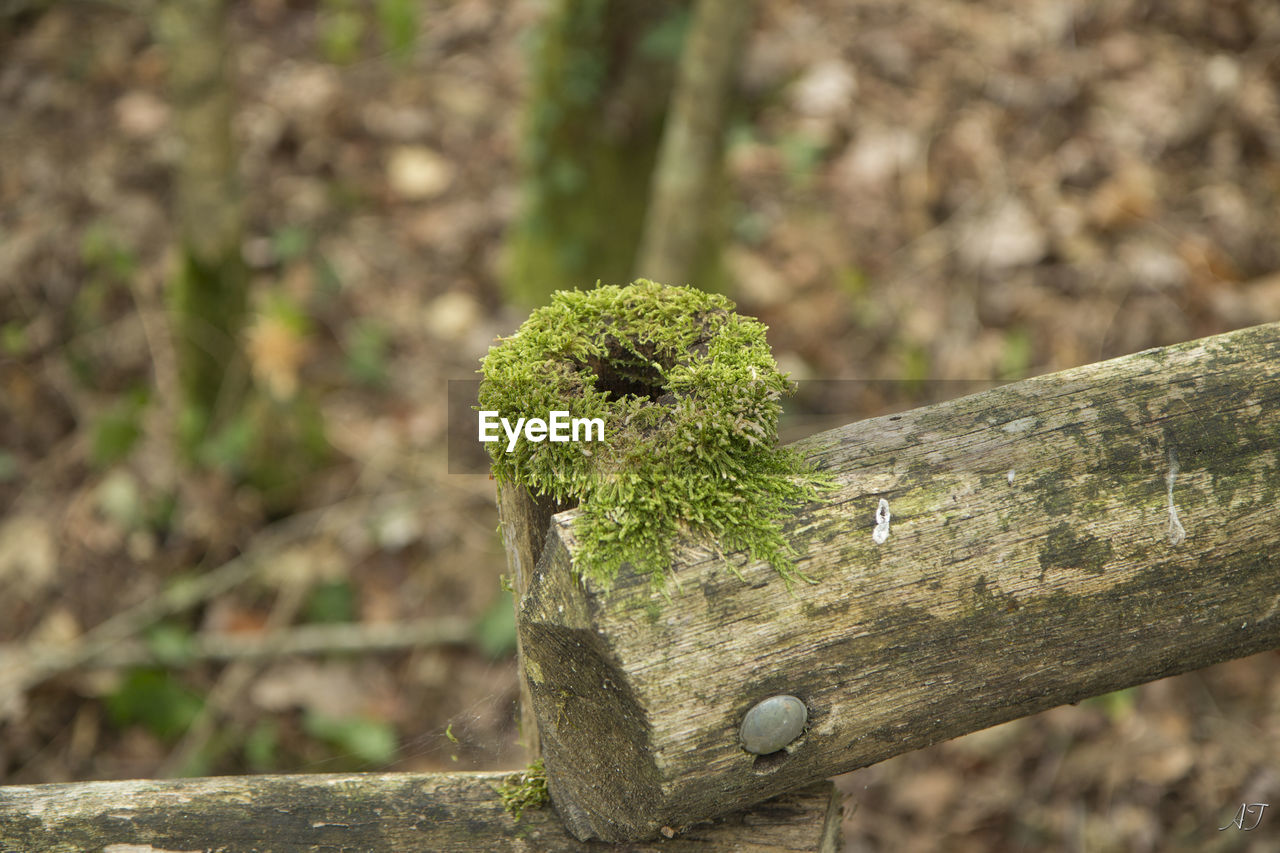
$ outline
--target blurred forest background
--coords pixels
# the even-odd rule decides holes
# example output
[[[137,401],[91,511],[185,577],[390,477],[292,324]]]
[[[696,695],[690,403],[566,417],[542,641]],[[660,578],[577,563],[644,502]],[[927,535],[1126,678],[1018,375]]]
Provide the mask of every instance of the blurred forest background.
[[[472,379],[481,355],[555,288],[626,282],[636,274],[720,290],[767,324],[779,364],[802,383],[789,435],[947,396],[952,382],[1020,378],[1280,318],[1280,8],[1268,0],[855,0],[762,0],[747,19],[725,98],[691,111],[716,120],[697,237],[675,266],[655,274],[652,190],[692,12],[685,0],[216,0],[112,2],[6,0],[0,17],[0,784],[257,771],[514,768],[524,763],[515,722],[514,626],[491,484],[484,475],[447,473],[448,379]],[[1243,802],[1280,804],[1280,652],[1271,652],[1016,721],[844,776],[847,850],[1278,850],[1280,818],[1267,812],[1256,832],[1222,831]]]

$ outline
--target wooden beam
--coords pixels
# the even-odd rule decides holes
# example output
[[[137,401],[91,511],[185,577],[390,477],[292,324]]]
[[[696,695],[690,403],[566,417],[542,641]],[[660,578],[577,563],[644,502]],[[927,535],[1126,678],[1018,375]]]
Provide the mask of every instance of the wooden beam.
[[[505,812],[495,790],[507,774],[487,772],[443,774],[417,773],[220,777],[175,780],[99,782],[0,787],[0,850],[74,853],[87,850],[126,851],[272,851],[357,850],[393,853],[466,850],[505,851],[599,851],[600,845],[580,843],[565,832],[551,808],[526,810],[518,822]],[[634,851],[835,851],[839,822],[839,799],[828,781],[783,796],[747,813],[690,827],[668,839],[627,848]]]
[[[666,595],[625,569],[609,588],[581,578],[573,510],[556,516],[520,615],[519,632],[553,800],[575,836],[616,841],[647,837],[663,826],[702,819],[923,746],[1065,703],[1280,646],[1280,324],[1271,324],[1069,370],[910,412],[861,422],[803,440],[797,446],[839,484],[834,497],[796,512],[788,527],[801,571],[814,582],[786,587],[771,567],[693,543],[682,544]],[[808,712],[804,734],[774,755],[753,756],[740,743],[739,726],[753,704],[779,693],[799,697]],[[874,534],[882,498],[889,508],[887,539]]]

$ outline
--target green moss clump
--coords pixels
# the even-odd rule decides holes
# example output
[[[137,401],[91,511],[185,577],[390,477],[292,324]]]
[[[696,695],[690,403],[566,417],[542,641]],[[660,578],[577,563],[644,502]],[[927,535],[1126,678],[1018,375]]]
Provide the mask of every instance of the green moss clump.
[[[537,759],[524,771],[511,774],[498,786],[497,791],[505,809],[518,822],[526,808],[543,808],[549,801],[546,774],[542,759]]]
[[[569,411],[569,418],[602,418],[604,442],[530,442],[521,437],[509,454],[506,439],[488,444],[497,481],[524,485],[531,493],[578,505],[582,513],[575,531],[581,543],[580,564],[595,579],[608,584],[625,563],[661,587],[670,569],[672,544],[678,537],[692,537],[769,562],[786,580],[796,576],[791,551],[780,526],[786,510],[821,495],[826,481],[808,467],[799,454],[776,444],[781,396],[792,388],[772,358],[762,323],[733,313],[734,304],[722,296],[641,280],[630,286],[558,292],[511,337],[503,339],[482,361],[481,410],[496,410],[513,424],[521,417],[546,419],[550,411]]]

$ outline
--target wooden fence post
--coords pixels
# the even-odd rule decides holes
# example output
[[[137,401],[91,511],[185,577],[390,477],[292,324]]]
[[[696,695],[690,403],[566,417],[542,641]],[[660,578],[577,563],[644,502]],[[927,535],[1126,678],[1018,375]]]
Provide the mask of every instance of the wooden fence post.
[[[801,555],[796,565],[813,583],[784,583],[769,565],[687,542],[676,551],[674,581],[664,593],[625,569],[606,587],[581,569],[574,510],[556,515],[519,614],[521,647],[553,800],[576,837],[625,841],[748,806],[785,791],[939,741],[1079,699],[1280,646],[1280,324],[1270,324],[1068,370],[898,415],[876,418],[812,437],[796,445],[839,484],[835,496],[793,513],[785,529]],[[739,738],[744,716],[757,702],[778,694],[798,697],[808,717],[799,735],[771,754],[752,755]]]
[[[712,843],[706,849],[717,849],[716,844],[732,848],[748,842],[762,849],[803,852],[836,853],[841,817],[838,794],[830,782],[802,789],[798,798],[785,793],[744,813],[736,819],[689,829],[686,825],[658,826],[649,835],[660,834],[664,828],[673,833],[680,829],[680,843],[701,844],[704,837]],[[535,499],[522,485],[506,483],[498,486],[499,514],[518,615],[544,549],[546,535],[553,515],[564,507],[549,498]],[[532,696],[529,690],[523,642],[518,636],[517,653],[520,662],[520,715],[522,739],[531,757],[540,757],[541,749]],[[560,833],[568,832],[556,823],[556,828]],[[715,829],[711,836],[705,836],[708,829]],[[671,849],[670,841],[663,849]]]

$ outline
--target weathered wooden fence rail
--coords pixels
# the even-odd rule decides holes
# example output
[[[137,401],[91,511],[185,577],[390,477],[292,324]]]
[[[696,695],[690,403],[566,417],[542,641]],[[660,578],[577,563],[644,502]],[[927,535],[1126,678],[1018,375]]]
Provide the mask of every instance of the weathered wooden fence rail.
[[[379,774],[264,776],[79,783],[0,787],[0,850],[4,853],[127,853],[179,851],[254,851],[272,853],[315,851],[380,851],[400,853],[435,851],[582,851],[612,849],[612,845],[579,842],[570,836],[550,809],[526,810],[518,821],[506,812],[496,792],[506,773],[389,773]],[[787,794],[747,813],[701,824],[675,839],[628,847],[633,851],[700,851],[833,851],[840,818],[831,783],[821,783]]]
[[[834,850],[839,809],[826,778],[934,742],[1083,698],[1280,645],[1280,324],[1272,324],[1070,370],[899,415],[857,423],[801,441],[799,447],[839,484],[834,497],[793,514],[787,527],[811,582],[785,586],[770,566],[692,546],[681,548],[674,573],[680,586],[665,597],[625,570],[607,590],[575,572],[574,510],[556,514],[509,489],[500,497],[508,545],[519,588],[520,655],[556,810],[527,811],[518,824],[504,812],[495,790],[504,774],[374,774],[80,783],[0,788],[0,850],[131,850],[130,844],[177,850],[604,850],[591,840],[656,839],[652,849]],[[804,704],[808,725],[782,749],[762,756],[744,750],[739,729],[748,708],[771,695],[794,695]]]
[[[856,423],[798,443],[840,486],[834,498],[795,513],[788,526],[801,570],[814,582],[786,587],[770,566],[729,555],[745,583],[724,568],[725,557],[691,545],[680,552],[670,597],[654,592],[646,578],[623,572],[607,590],[576,571],[575,510],[555,515],[519,614],[521,645],[553,801],[574,835],[615,840],[640,838],[954,736],[1070,702],[1280,645],[1280,324],[1271,324],[1069,370],[910,412]],[[795,696],[807,708],[807,728],[784,749],[763,757],[745,751],[738,731],[749,708],[774,694]],[[889,523],[875,536],[881,500],[887,501]]]

